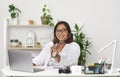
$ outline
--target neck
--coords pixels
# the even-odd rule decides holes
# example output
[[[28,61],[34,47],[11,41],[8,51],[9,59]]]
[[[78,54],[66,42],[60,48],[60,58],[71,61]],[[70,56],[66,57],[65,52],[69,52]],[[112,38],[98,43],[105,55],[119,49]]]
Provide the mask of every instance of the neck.
[[[60,44],[65,44],[65,41],[64,40],[60,40],[59,43]]]

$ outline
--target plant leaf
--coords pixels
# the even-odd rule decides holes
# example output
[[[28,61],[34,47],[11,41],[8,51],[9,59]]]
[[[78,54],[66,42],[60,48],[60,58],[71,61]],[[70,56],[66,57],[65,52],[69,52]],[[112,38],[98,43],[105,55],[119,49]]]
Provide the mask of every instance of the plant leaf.
[[[76,23],[74,27],[77,32],[78,32],[79,28],[77,24]]]
[[[18,8],[15,8],[20,14],[21,12]]]
[[[46,7],[46,4],[44,4],[44,7]]]
[[[46,8],[43,8],[42,11],[45,12],[46,10]]]
[[[11,13],[12,20],[14,18],[16,18],[16,13]]]
[[[12,10],[15,10],[15,6],[12,4],[10,6],[9,4],[9,8]]]

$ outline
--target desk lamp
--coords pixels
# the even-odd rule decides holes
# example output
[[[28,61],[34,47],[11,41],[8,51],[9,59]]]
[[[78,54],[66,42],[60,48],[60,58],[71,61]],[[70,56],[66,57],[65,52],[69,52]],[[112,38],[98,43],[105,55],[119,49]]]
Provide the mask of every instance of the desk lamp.
[[[101,52],[106,48],[113,44],[114,44],[113,53],[112,58],[112,62],[110,72],[112,73],[114,69],[114,62],[116,54],[116,50],[117,42],[118,41],[114,40],[108,44],[104,47],[98,51],[96,52],[100,53]]]

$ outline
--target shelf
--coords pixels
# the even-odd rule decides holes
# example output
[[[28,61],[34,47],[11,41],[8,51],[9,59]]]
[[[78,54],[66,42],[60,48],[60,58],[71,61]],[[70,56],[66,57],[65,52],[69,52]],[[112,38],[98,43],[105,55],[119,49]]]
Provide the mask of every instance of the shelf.
[[[33,24],[35,25],[30,25],[24,24],[26,25],[20,24],[18,25],[8,25],[8,27],[52,27],[54,26],[43,25]]]
[[[28,35],[26,34],[30,31],[33,31],[35,35],[35,38],[32,38],[34,36],[31,36],[31,37],[33,41],[34,39],[34,42],[39,42],[37,41],[41,42],[39,41],[44,42],[50,39],[48,37],[50,36],[51,39],[51,33],[53,32],[54,26],[45,25],[39,24],[32,24],[34,25],[26,24],[17,24],[19,25],[15,24],[7,24],[7,22],[5,26],[5,30],[6,36],[5,34],[6,42],[5,40],[6,44],[6,48],[8,48],[5,50],[24,50],[28,51],[26,50],[30,51],[28,50],[33,51],[38,51],[36,50],[40,51],[42,49],[42,45],[40,48],[40,46],[36,46],[36,43],[35,46],[37,47],[25,47],[26,45],[26,41],[28,37],[27,38]],[[15,47],[14,45],[14,47],[10,45],[9,44],[11,39],[18,39],[19,42],[21,42],[23,47],[19,46],[20,47]],[[42,38],[43,41],[41,41]],[[43,40],[44,39],[46,40]]]
[[[19,49],[22,50],[20,49],[25,50],[41,50],[43,48],[41,47],[10,47],[9,45],[8,49],[11,50],[15,49]]]

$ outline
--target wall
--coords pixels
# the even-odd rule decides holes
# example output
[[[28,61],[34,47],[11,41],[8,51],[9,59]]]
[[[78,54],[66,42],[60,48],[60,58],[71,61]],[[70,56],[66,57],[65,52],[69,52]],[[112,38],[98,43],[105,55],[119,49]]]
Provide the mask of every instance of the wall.
[[[74,28],[74,24],[77,23],[81,26],[81,25],[85,24],[84,29],[83,31],[86,33],[92,42],[92,46],[90,50],[92,54],[89,56],[87,61],[89,62],[93,62],[97,61],[97,56],[99,56],[100,55],[95,52],[97,51],[113,40],[116,39],[119,43],[120,41],[120,35],[119,37],[120,29],[119,31],[120,25],[120,21],[119,23],[120,17],[120,0],[2,0],[4,1],[0,2],[1,7],[0,8],[1,12],[0,17],[0,55],[0,69],[2,69],[4,65],[4,49],[3,50],[4,38],[3,40],[4,34],[3,30],[4,28],[3,21],[5,18],[9,18],[8,7],[8,5],[13,3],[14,4],[22,11],[21,18],[20,16],[21,23],[26,24],[29,19],[33,19],[37,24],[41,24],[40,19],[41,14],[42,16],[41,9],[44,3],[46,3],[49,8],[54,19],[55,24],[58,20],[64,20],[68,21],[71,26],[72,30]],[[112,53],[112,46],[105,50],[104,50],[105,55],[109,56],[113,56],[109,53]],[[120,44],[118,43],[117,52],[117,56],[118,58],[120,48]],[[117,63],[116,66],[120,66],[120,64],[119,62],[115,62]],[[0,74],[2,77],[1,71]]]

